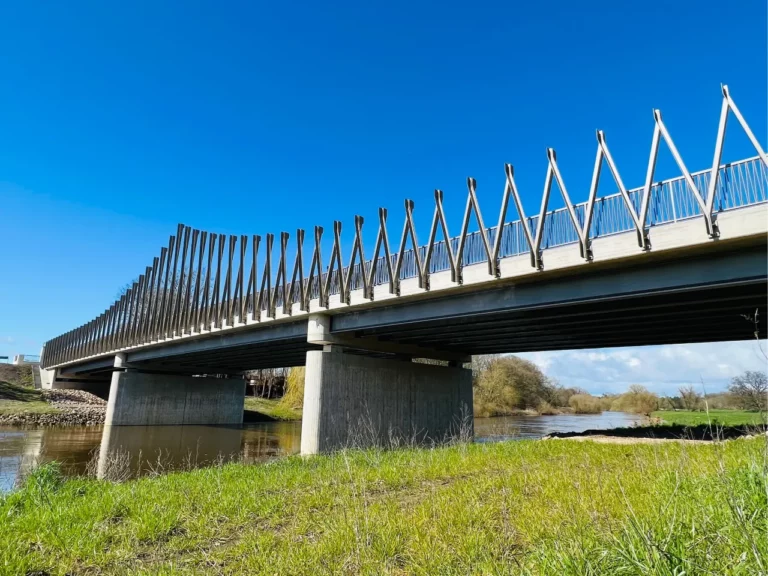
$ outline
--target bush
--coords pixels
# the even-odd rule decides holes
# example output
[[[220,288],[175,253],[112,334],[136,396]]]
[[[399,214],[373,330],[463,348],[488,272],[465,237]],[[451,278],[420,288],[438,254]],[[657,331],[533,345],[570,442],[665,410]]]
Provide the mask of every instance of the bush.
[[[547,401],[555,407],[568,407],[570,398],[577,394],[588,394],[586,391],[580,388],[572,387],[566,388],[560,385],[554,380],[548,379],[546,386],[547,390]]]
[[[286,389],[284,395],[279,402],[292,409],[298,410],[303,408],[304,385],[305,379],[305,367],[293,367],[288,370],[288,374],[286,378]]]
[[[569,406],[573,409],[575,413],[582,414],[597,414],[603,411],[602,403],[600,399],[588,394],[574,394],[569,399]]]
[[[715,409],[737,409],[741,406],[739,400],[735,396],[728,392],[722,392],[724,393],[709,394],[704,397],[707,405],[710,410]]]
[[[553,406],[547,401],[541,401],[536,410],[539,415],[556,415],[562,413],[559,409]]]
[[[614,409],[613,406],[618,397],[617,395],[611,395],[605,394],[598,398],[601,406],[602,411],[609,411]]]
[[[476,416],[482,417],[513,414],[516,410],[527,409],[536,410],[543,401],[549,401],[551,386],[546,377],[534,363],[513,356],[491,358],[477,373],[474,384],[474,411]]]
[[[612,410],[648,415],[659,408],[659,399],[657,395],[649,391],[641,385],[634,384],[630,386],[629,391],[619,396],[612,404]]]

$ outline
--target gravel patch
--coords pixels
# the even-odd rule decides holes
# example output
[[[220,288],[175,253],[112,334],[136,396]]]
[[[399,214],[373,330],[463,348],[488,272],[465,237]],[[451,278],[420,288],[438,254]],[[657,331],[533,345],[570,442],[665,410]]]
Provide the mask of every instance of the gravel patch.
[[[79,405],[98,406],[106,407],[107,402],[101,398],[91,393],[80,390],[67,390],[59,389],[57,390],[42,390],[42,395],[45,400],[57,406]]]

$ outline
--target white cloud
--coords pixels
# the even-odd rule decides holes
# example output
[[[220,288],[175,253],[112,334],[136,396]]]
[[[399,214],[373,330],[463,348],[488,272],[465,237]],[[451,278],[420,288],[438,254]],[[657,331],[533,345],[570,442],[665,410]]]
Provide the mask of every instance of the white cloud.
[[[765,370],[768,362],[755,341],[732,342],[606,349],[527,353],[518,355],[537,364],[547,375],[556,379],[564,386],[577,386],[595,394],[623,392],[632,383],[640,384],[660,394],[675,394],[680,386],[693,383],[699,390],[703,387],[709,392],[721,391],[726,388],[731,378],[747,370]],[[760,342],[764,351],[768,348],[765,342]]]

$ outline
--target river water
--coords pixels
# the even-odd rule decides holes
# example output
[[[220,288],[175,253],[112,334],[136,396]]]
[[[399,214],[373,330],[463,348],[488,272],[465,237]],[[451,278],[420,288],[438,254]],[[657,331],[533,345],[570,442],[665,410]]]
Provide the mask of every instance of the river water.
[[[0,491],[8,491],[34,466],[51,461],[61,462],[66,475],[99,474],[111,471],[112,476],[125,477],[177,469],[187,469],[235,459],[248,463],[253,463],[300,452],[301,422],[265,422],[233,427],[207,426],[156,426],[146,427],[122,426],[56,427],[38,428],[0,427]],[[606,412],[596,415],[517,416],[475,419],[475,442],[538,438],[554,432],[580,432],[590,429],[606,429],[631,426],[644,420],[639,416],[618,412]]]

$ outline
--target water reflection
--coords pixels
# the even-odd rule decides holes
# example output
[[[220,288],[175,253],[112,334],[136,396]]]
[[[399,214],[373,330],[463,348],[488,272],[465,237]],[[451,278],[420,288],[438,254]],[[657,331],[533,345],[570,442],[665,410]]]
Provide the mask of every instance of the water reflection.
[[[99,478],[118,479],[150,473],[158,473],[169,470],[207,466],[217,461],[226,462],[236,459],[240,451],[242,430],[238,427],[200,426],[104,426],[98,459],[97,474]]]
[[[66,475],[94,474],[100,477],[125,478],[143,474],[198,467],[236,459],[251,463],[299,452],[301,422],[266,422],[238,427],[204,426],[109,426],[32,428],[0,427],[0,491],[8,491],[35,466],[52,461],[60,462]]]
[[[86,427],[34,428],[0,427],[0,491],[7,491],[34,466],[54,460],[61,462],[65,473],[69,475],[96,474],[102,477],[122,477],[209,465],[214,462],[236,459],[249,463],[300,452],[301,422],[263,422],[234,427],[206,426],[163,426],[141,427],[96,426]],[[475,441],[483,442],[520,438],[537,438],[553,432],[582,431],[589,429],[606,429],[632,425],[641,421],[643,417],[617,412],[606,412],[596,415],[518,416],[475,419]]]
[[[52,461],[61,462],[64,473],[68,475],[77,475],[85,473],[87,465],[98,447],[102,436],[102,426],[79,427],[36,428],[0,427],[0,491],[6,491],[13,487],[16,481],[36,465]]]

